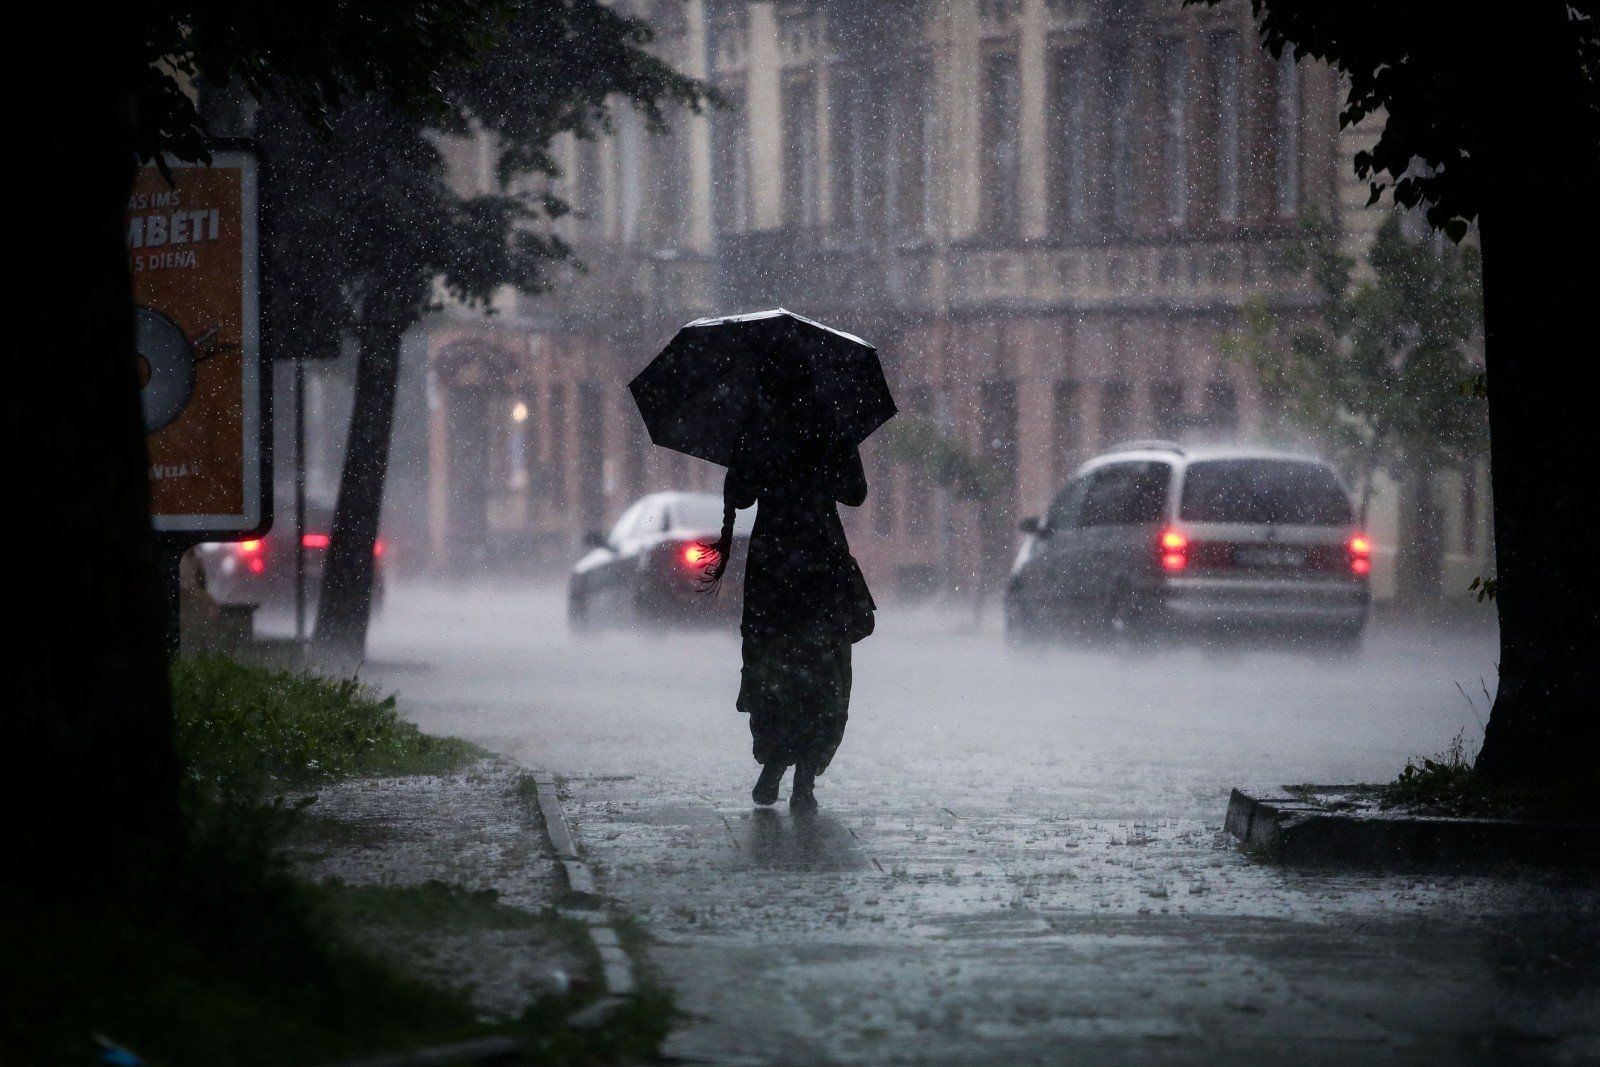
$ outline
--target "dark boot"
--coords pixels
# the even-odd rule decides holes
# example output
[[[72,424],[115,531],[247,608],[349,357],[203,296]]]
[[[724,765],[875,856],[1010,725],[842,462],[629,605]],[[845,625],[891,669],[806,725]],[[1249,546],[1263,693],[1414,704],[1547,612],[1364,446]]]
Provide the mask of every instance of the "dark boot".
[[[769,763],[764,765],[757,782],[752,791],[752,800],[758,805],[766,806],[774,804],[778,798],[781,782],[786,769],[783,763]]]
[[[814,771],[806,764],[796,764],[790,800],[791,813],[810,813],[818,810],[818,804],[814,795]]]

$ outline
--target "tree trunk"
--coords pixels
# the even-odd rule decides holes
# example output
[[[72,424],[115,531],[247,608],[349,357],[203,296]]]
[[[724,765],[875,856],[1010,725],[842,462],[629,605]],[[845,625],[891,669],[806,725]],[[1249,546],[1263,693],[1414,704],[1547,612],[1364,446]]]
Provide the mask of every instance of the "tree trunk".
[[[383,300],[358,330],[359,354],[351,417],[333,523],[323,575],[313,644],[319,656],[344,668],[358,664],[364,655],[371,610],[376,548],[387,474],[402,338],[413,317],[405,312],[414,307]]]
[[[12,806],[14,837],[5,880],[79,893],[121,888],[141,874],[160,874],[176,856],[181,833],[167,658],[148,502],[148,466],[135,363],[132,305],[122,221],[134,163],[126,85],[142,73],[127,62],[133,36],[121,20],[110,16],[84,32],[75,45],[85,79],[64,83],[42,120],[47,125],[36,158],[73,161],[51,171],[52,194],[68,209],[39,217],[29,283],[29,319],[49,332],[49,345],[16,362],[23,379],[7,390],[7,429],[20,446],[21,498],[34,529],[20,541],[13,615],[23,629],[14,637],[12,715],[3,774],[12,787],[29,780],[27,797]]]
[[[1481,227],[1484,254],[1485,348],[1491,431],[1491,462],[1501,646],[1500,681],[1477,767],[1494,780],[1530,784],[1594,779],[1600,743],[1600,596],[1596,581],[1593,516],[1599,512],[1592,412],[1600,397],[1593,338],[1593,299],[1600,290],[1600,228],[1591,200],[1600,183],[1600,162],[1571,113],[1579,98],[1573,91],[1568,57],[1533,37],[1550,29],[1548,11],[1542,28],[1531,15],[1501,20],[1528,38],[1508,41],[1506,79],[1515,72],[1519,89],[1498,103],[1498,114]]]

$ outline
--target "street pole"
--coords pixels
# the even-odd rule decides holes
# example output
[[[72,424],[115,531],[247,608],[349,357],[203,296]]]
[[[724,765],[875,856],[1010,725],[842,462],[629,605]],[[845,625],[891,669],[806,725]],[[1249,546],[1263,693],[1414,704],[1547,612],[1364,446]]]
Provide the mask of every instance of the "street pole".
[[[164,627],[164,643],[169,656],[176,657],[180,651],[181,641],[181,571],[182,559],[190,544],[178,538],[158,535],[154,538]]]
[[[304,358],[293,359],[295,484],[294,521],[295,569],[295,638],[297,646],[303,646],[306,638],[305,496],[306,484],[306,440],[304,410],[305,403]]]

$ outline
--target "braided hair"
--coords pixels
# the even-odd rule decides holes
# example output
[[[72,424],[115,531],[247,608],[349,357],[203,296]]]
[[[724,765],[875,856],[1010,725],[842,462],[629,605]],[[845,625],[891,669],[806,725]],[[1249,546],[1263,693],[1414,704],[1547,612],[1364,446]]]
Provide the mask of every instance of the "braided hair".
[[[718,539],[711,547],[714,554],[704,574],[704,579],[707,585],[714,589],[724,575],[732,549],[736,509],[731,499],[725,493],[724,498],[722,525]]]

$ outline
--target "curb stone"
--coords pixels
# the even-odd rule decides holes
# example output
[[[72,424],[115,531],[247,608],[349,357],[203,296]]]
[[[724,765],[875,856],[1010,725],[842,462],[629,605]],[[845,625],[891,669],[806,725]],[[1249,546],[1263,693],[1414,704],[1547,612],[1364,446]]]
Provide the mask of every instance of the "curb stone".
[[[557,912],[584,924],[600,958],[605,995],[571,1015],[568,1024],[579,1029],[596,1028],[604,1024],[638,989],[634,965],[611,918],[600,909],[557,906]],[[536,773],[528,775],[548,838],[562,867],[570,891],[590,897],[597,896],[597,885],[592,868],[579,852],[559,797],[557,782],[548,775]]]
[[[393,1054],[371,1059],[341,1062],[337,1067],[448,1067],[448,1065],[473,1064],[485,1065],[512,1062],[514,1057],[519,1060],[527,1048],[521,1040],[508,1037],[491,1037],[476,1040]]]
[[[1600,865],[1600,824],[1555,823],[1526,820],[1432,816],[1379,808],[1373,786],[1316,786],[1232,789],[1224,829],[1249,847],[1262,849],[1287,862],[1369,865],[1483,866],[1510,863],[1593,868]]]

